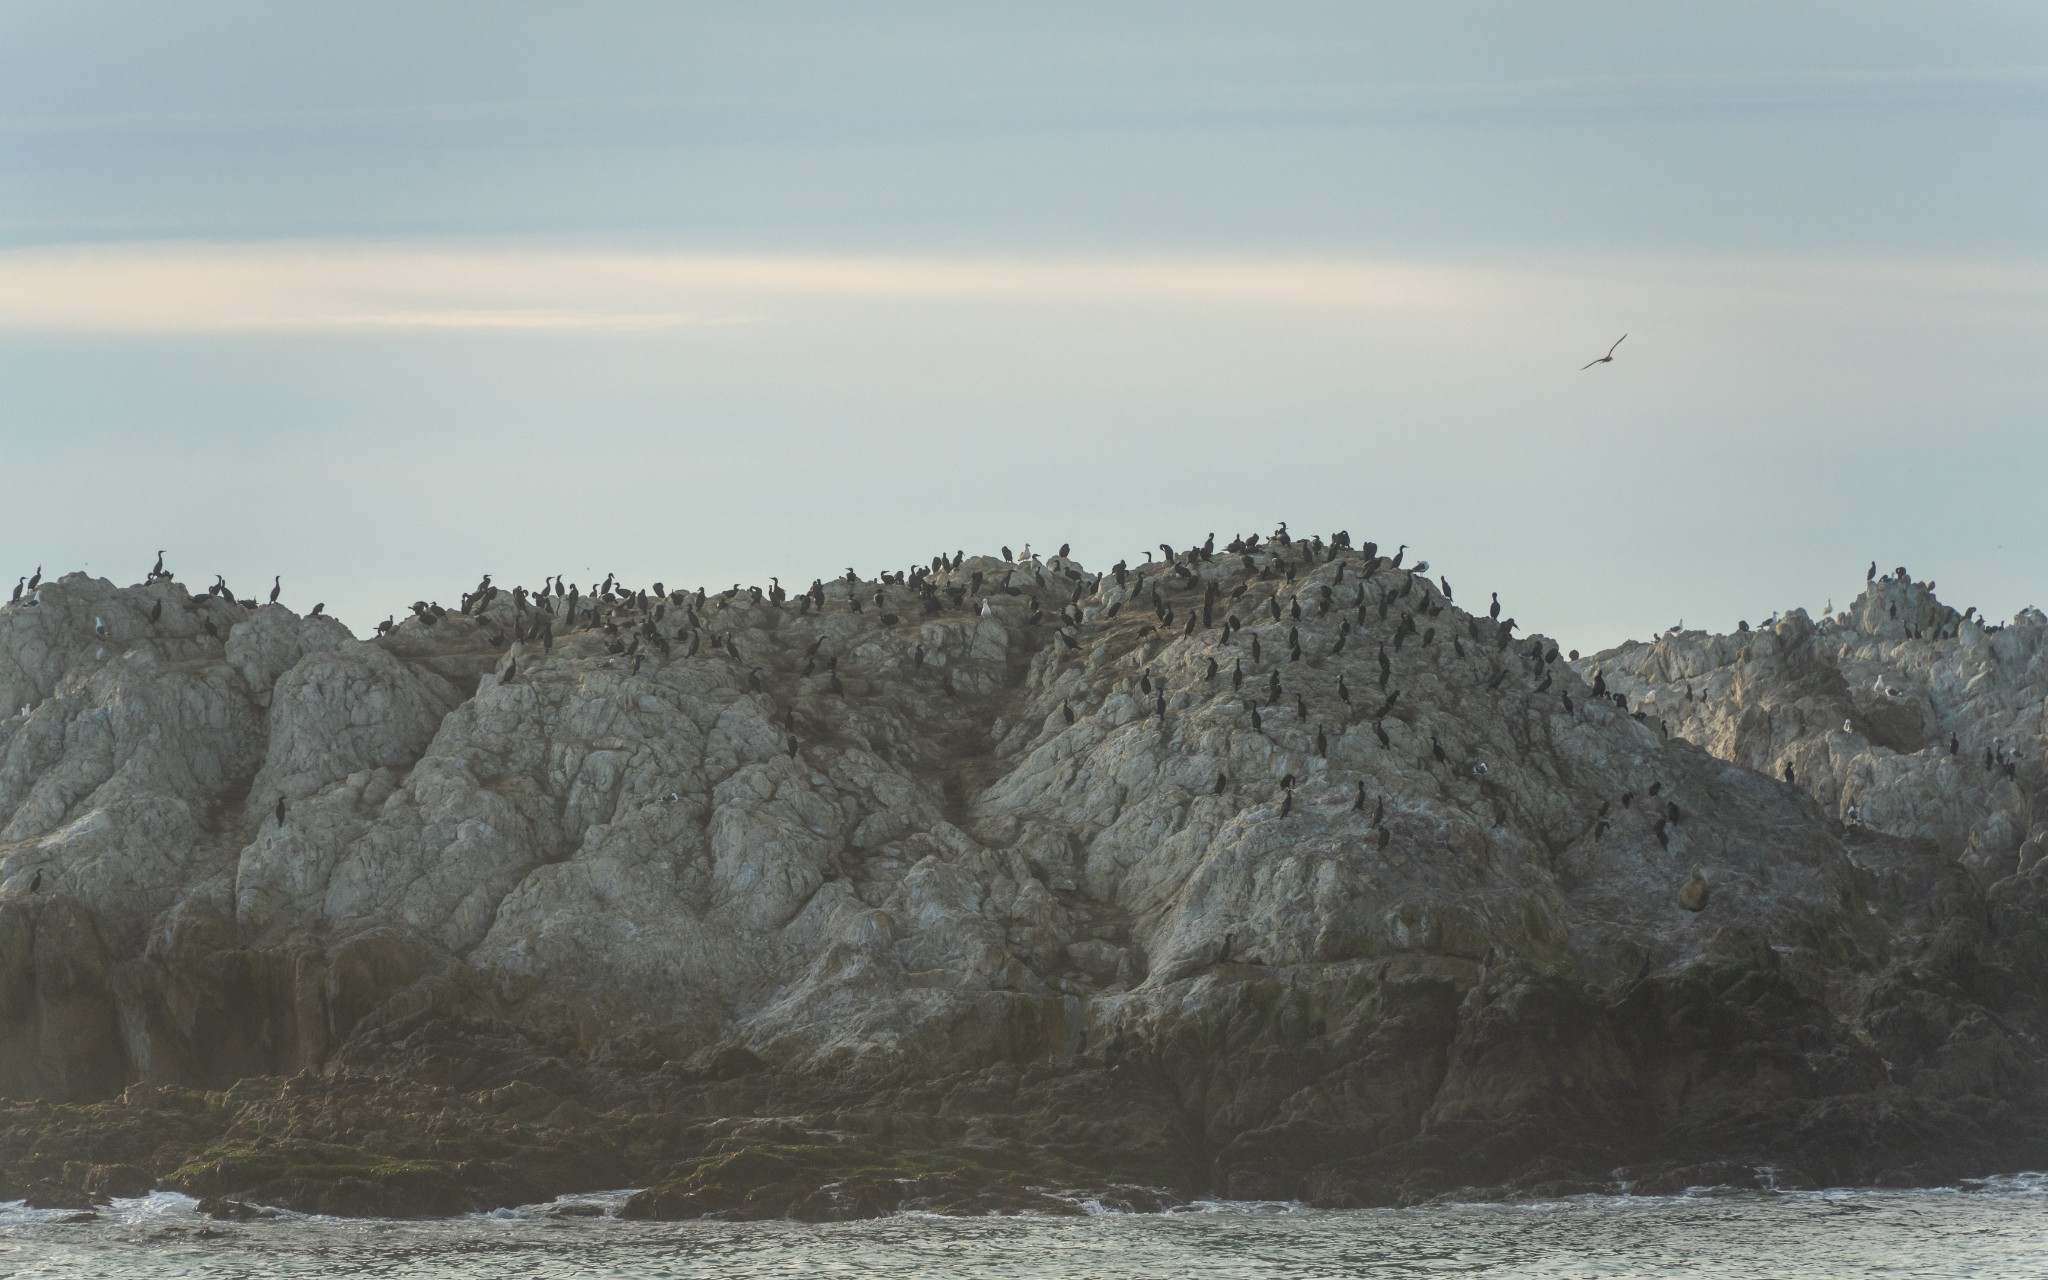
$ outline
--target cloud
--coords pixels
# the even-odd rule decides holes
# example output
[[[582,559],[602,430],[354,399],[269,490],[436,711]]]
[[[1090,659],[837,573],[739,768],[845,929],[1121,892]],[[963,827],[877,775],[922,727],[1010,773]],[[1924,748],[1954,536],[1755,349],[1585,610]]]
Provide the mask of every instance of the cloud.
[[[1128,307],[1250,314],[1274,310],[1378,320],[1540,317],[1574,300],[1607,299],[1634,308],[1671,303],[1928,314],[1974,309],[2008,313],[2038,324],[2048,303],[2048,266],[2031,260],[1870,260],[1617,257],[1452,263],[1372,260],[875,258],[819,256],[744,256],[503,246],[291,242],[263,244],[152,243],[51,246],[0,251],[0,331],[51,334],[347,333],[378,330],[640,332],[765,323],[832,305],[1089,309]]]
[[[380,329],[645,330],[757,321],[761,307],[797,300],[1198,303],[1438,312],[1487,304],[1501,282],[1472,269],[1337,262],[1202,262],[1028,261],[730,257],[535,249],[297,244],[269,245],[126,244],[32,248],[0,253],[0,330],[54,333],[189,333]]]

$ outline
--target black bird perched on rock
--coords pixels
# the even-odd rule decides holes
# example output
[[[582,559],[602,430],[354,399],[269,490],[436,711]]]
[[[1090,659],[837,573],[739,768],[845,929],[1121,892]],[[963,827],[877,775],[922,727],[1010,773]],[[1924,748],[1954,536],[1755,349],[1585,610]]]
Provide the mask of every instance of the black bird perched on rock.
[[[153,624],[157,623],[161,618],[163,603],[161,598],[154,603],[148,620]]]
[[[1362,779],[1357,782],[1356,794],[1351,810],[1355,812],[1364,810],[1366,796],[1365,785]]]
[[[43,878],[43,869],[38,867],[32,877],[28,892],[32,894],[38,892]]]
[[[1626,337],[1626,333],[1608,349],[1606,354],[1582,367],[1582,371],[1598,364],[1613,362],[1614,357],[1614,351]]]
[[[1075,722],[1075,715],[1068,703],[1063,702],[1061,708],[1063,717],[1066,724],[1071,725]]]
[[[279,795],[275,807],[275,814],[276,824],[280,827],[284,824],[286,817],[286,800],[283,795]]]
[[[308,615],[308,617],[316,618],[322,616],[324,612],[324,602],[318,602],[313,608]]]
[[[274,604],[278,602],[281,592],[281,575],[274,576],[274,583],[269,595],[269,602]]]
[[[1501,608],[1497,592],[1490,593],[1492,598],[1489,608],[1489,615],[1491,619],[1497,622],[1500,616]]]
[[[155,563],[150,576],[155,579],[164,575],[164,551],[160,549],[157,553]]]
[[[1219,796],[1223,794],[1228,784],[1228,778],[1226,773],[1219,772],[1212,794]]]

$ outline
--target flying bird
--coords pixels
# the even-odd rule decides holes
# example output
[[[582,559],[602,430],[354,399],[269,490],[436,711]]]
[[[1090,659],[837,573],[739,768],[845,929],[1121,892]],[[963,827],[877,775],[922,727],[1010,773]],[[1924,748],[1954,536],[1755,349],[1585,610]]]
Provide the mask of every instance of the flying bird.
[[[1606,354],[1582,367],[1582,371],[1598,364],[1612,362],[1614,358],[1614,351],[1628,335],[1624,334],[1611,346]]]

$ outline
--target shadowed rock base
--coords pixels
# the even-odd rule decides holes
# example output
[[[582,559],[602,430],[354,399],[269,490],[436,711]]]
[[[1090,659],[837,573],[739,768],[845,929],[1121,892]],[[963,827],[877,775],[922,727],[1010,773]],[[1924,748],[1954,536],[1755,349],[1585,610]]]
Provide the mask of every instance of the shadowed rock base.
[[[2009,1021],[1979,1001],[2021,990],[2017,972],[1983,962],[1963,921],[1888,969],[1871,987],[1859,1023],[1846,1026],[1784,971],[1771,947],[1732,945],[1708,964],[1599,991],[1523,964],[1403,973],[1355,965],[1339,980],[1238,965],[1211,977],[1181,1018],[1085,1052],[928,1077],[830,1078],[778,1071],[736,1045],[669,1062],[653,1046],[616,1040],[592,1048],[518,1027],[449,993],[356,1030],[330,1072],[247,1078],[222,1091],[136,1085],[108,1102],[0,1104],[0,1196],[65,1208],[162,1185],[223,1204],[242,1202],[341,1215],[443,1216],[616,1187],[645,1187],[622,1210],[627,1217],[839,1220],[901,1211],[1070,1213],[1086,1198],[1142,1212],[1201,1196],[1290,1199],[1333,1208],[1625,1190],[1660,1194],[1694,1186],[1924,1185],[2048,1164],[2048,1130],[2034,1057]]]

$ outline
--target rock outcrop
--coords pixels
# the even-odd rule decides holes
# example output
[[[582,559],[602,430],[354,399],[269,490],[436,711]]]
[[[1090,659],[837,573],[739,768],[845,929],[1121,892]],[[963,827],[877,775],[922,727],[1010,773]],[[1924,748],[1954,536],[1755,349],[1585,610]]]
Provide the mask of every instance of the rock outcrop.
[[[2043,619],[1985,629],[1909,583],[1879,583],[1838,623],[1794,617],[1747,636],[1678,635],[1581,661],[1452,602],[1446,587],[1340,537],[1205,547],[1098,575],[1071,561],[951,557],[899,574],[763,591],[477,591],[359,641],[337,622],[156,579],[130,587],[70,574],[0,609],[0,984],[0,1181],[79,1194],[114,1166],[206,1194],[355,1212],[448,1211],[601,1186],[654,1184],[635,1213],[846,1216],[911,1204],[1045,1208],[1076,1188],[1143,1203],[1200,1193],[1384,1204],[1476,1187],[1513,1193],[1699,1181],[1933,1181],[2048,1161],[2043,1065]]]

